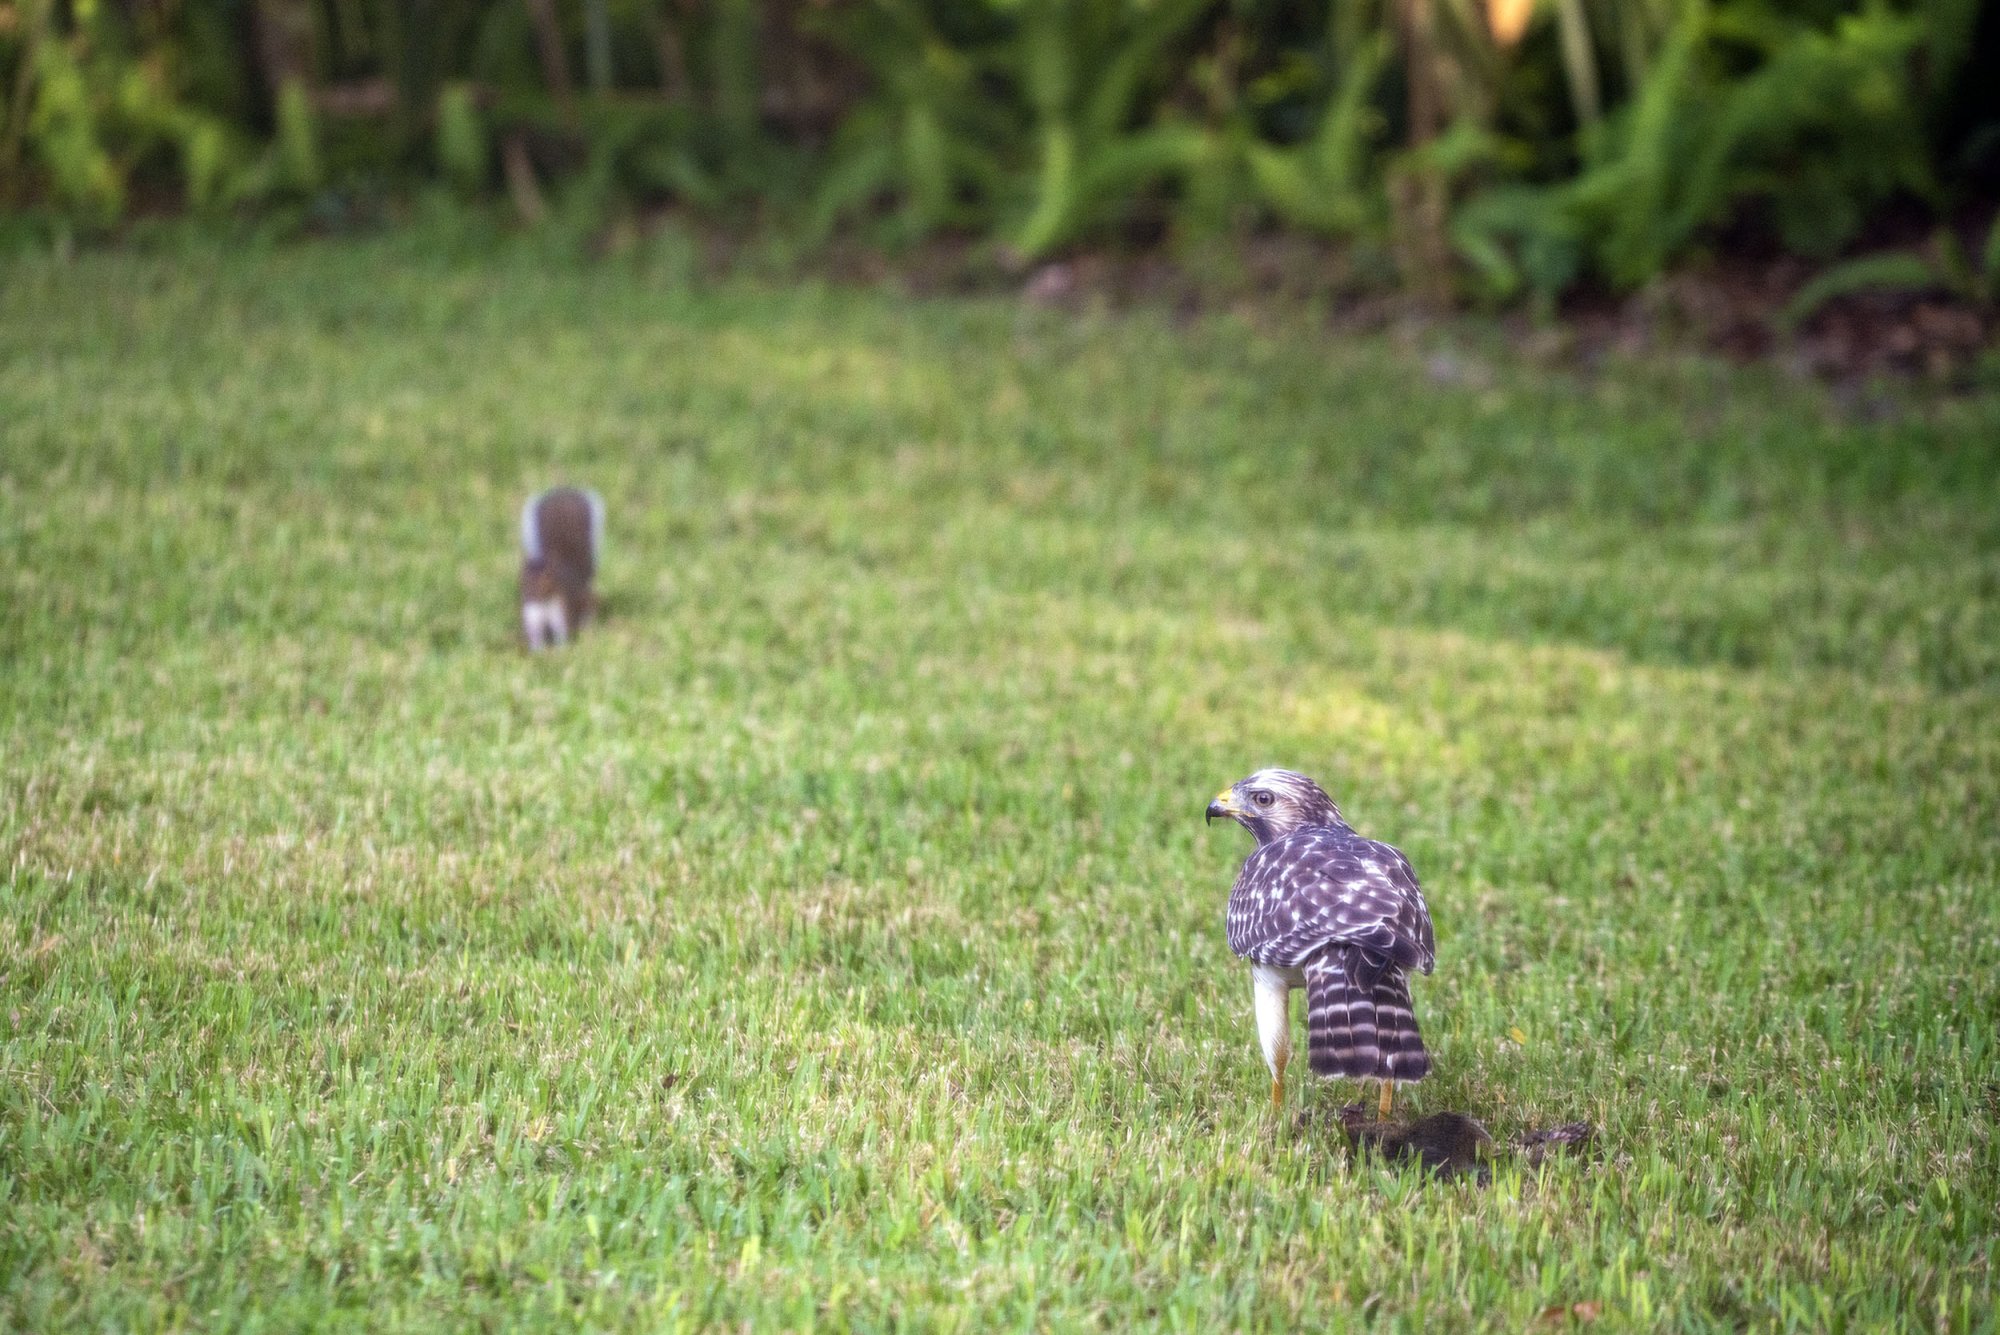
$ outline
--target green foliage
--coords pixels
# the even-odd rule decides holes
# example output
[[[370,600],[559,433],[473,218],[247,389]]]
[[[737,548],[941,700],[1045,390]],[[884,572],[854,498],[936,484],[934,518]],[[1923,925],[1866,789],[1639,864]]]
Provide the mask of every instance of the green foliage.
[[[127,209],[134,176],[161,157],[174,163],[187,201],[198,208],[229,202],[243,191],[248,158],[239,137],[222,118],[197,109],[176,96],[160,63],[127,59],[120,45],[124,37],[117,24],[89,5],[77,9],[91,23],[65,35],[46,28],[21,54],[5,100],[24,109],[19,126],[9,126],[9,143],[16,129],[32,156],[48,201],[84,224],[100,226],[115,222]]]
[[[1209,133],[1165,115],[1136,124],[1148,80],[1160,77],[1163,51],[1185,33],[1213,0],[1083,0],[1019,0],[1019,27],[1011,49],[1015,77],[1027,96],[1035,165],[1022,181],[1024,215],[1011,230],[1010,242],[1025,255],[1037,256],[1131,210],[1155,184],[1181,179],[1197,170],[1213,145]]]
[[[279,89],[276,100],[276,133],[273,147],[278,181],[281,187],[300,195],[308,195],[320,188],[324,180],[315,117],[304,85],[296,80],[288,80]]]
[[[487,186],[490,176],[491,152],[487,130],[472,87],[461,81],[446,86],[440,93],[437,113],[436,154],[439,166],[448,182],[462,195],[475,196]]]
[[[1589,270],[1616,288],[1637,287],[1715,227],[1760,209],[1785,245],[1801,254],[1826,256],[1854,237],[1874,206],[1898,195],[1932,199],[1939,191],[1923,141],[1923,91],[1916,56],[1927,31],[1918,20],[1875,6],[1823,28],[1747,6],[1692,4],[1652,61],[1634,99],[1582,138],[1582,168],[1572,179],[1539,188],[1506,183],[1470,200],[1454,223],[1457,242],[1495,296],[1508,296],[1525,285],[1547,297]]]
[[[670,198],[715,210],[727,201],[733,183],[726,131],[683,107],[656,103],[610,102],[588,104],[580,113],[583,138],[588,147],[587,161],[570,188],[571,197],[600,212],[630,198]]]
[[[531,241],[465,266],[407,233],[250,253],[110,251],[0,270],[0,1329],[11,1331],[1152,1330],[1273,1332],[1984,1331],[1993,1325],[2000,1028],[2000,398],[1977,393],[1861,423],[1781,377],[1651,355],[1575,377],[1461,343],[1491,375],[1444,386],[1390,340],[1330,338],[1321,323],[1086,317],[812,285],[662,280],[641,262],[554,263]],[[1359,1089],[1287,1075],[1287,1116],[1269,1114],[1244,970],[1225,945],[1222,901],[1247,840],[1199,814],[1218,786],[1273,760],[1315,771],[1358,825],[1411,857],[1437,919],[1438,967],[1414,995],[1438,1067],[1402,1104],[1478,1115],[1499,1139],[1577,1117],[1597,1125],[1598,1153],[1499,1166],[1485,1189],[1356,1162],[1325,1123]],[[530,660],[514,647],[515,507],[552,481],[590,482],[610,503],[604,617],[569,653]]]
[[[1890,251],[1861,256],[1829,267],[1800,288],[1782,313],[1785,326],[1794,327],[1805,321],[1833,299],[1859,292],[1888,290],[1906,292],[1945,290],[1977,305],[1990,307],[2000,303],[2000,217],[1995,218],[1976,261],[1967,255],[1956,234],[1943,229],[1933,241],[1934,256],[1911,251]]]
[[[1784,313],[1785,324],[1794,326],[1809,318],[1829,301],[1857,292],[1873,290],[1922,290],[1942,286],[1942,278],[1936,266],[1922,256],[1908,252],[1891,252],[1860,257],[1831,267],[1804,285],[1788,304]]]
[[[1948,287],[1977,302],[1989,306],[2000,304],[2000,212],[1996,214],[1976,257],[1967,255],[1957,234],[1949,229],[1941,230],[1937,240],[1939,269]]]
[[[876,92],[851,118],[819,197],[819,227],[896,191],[906,235],[950,225],[984,225],[1025,256],[1037,256],[1135,212],[1155,186],[1188,179],[1213,152],[1216,140],[1202,128],[1150,111],[1162,76],[1172,77],[1166,50],[1188,33],[1213,0],[1087,0],[994,0],[982,11],[926,13],[923,6],[897,0],[874,0],[829,29],[878,76]],[[977,35],[955,44],[948,34],[953,30]]]
[[[757,20],[754,0],[713,0],[714,19],[710,26],[710,52],[715,115],[720,131],[734,153],[754,153],[759,142],[758,103],[760,85],[758,75]]]
[[[0,26],[0,159],[9,198],[106,225],[144,198],[213,205],[414,189],[435,176],[466,198],[502,190],[498,146],[582,218],[619,218],[664,199],[716,213],[747,209],[816,240],[845,225],[897,242],[951,230],[1029,258],[1134,232],[1202,234],[1270,223],[1423,254],[1431,288],[1452,277],[1478,297],[1548,301],[1584,280],[1625,291],[1731,230],[1758,231],[1800,256],[1835,257],[1886,207],[1962,205],[1968,146],[2000,136],[2000,125],[1959,126],[1945,113],[1974,78],[1976,0],[1830,0],[1804,7],[1749,0],[1558,0],[1501,43],[1480,0],[1337,0],[1322,8],[1246,0],[860,0],[837,5],[729,0],[703,6],[655,0],[343,0],[325,7],[270,1],[291,40],[247,43],[209,6],[8,0],[22,21]],[[1440,275],[1447,241],[1461,272]]]
[[[977,227],[990,213],[1001,187],[1001,156],[1018,118],[989,95],[984,73],[994,61],[995,26],[987,14],[973,14],[971,23],[947,30],[918,4],[879,0],[854,7],[822,30],[874,76],[874,92],[846,116],[817,188],[811,221],[812,234],[823,237],[841,219],[865,215],[887,199],[894,203],[897,234],[909,240],[948,227]]]
[[[28,134],[49,176],[56,200],[71,207],[85,221],[110,221],[122,212],[125,181],[104,141],[105,100],[95,96],[84,70],[62,43],[49,43],[40,50],[34,71],[35,93]]]
[[[1384,205],[1371,173],[1371,152],[1382,136],[1385,121],[1375,105],[1380,82],[1390,66],[1391,42],[1386,32],[1373,32],[1355,45],[1312,137],[1295,147],[1252,141],[1246,145],[1249,168],[1258,196],[1277,216],[1290,224],[1336,236],[1354,235],[1381,221]]]

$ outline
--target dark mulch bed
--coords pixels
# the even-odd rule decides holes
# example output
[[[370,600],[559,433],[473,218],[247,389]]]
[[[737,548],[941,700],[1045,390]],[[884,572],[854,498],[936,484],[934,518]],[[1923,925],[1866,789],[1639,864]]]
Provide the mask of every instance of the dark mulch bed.
[[[1511,311],[1499,317],[1513,345],[1537,360],[1591,369],[1610,356],[1627,357],[1665,349],[1701,349],[1737,362],[1768,362],[1855,394],[1886,377],[1955,390],[2000,379],[2000,310],[1945,291],[1863,291],[1831,299],[1794,328],[1787,325],[1786,308],[1819,269],[1795,258],[1757,254],[1746,247],[1681,269],[1629,297],[1586,291],[1544,318]],[[1012,264],[973,244],[940,241],[892,254],[853,244],[835,244],[807,266],[837,280],[894,285],[915,295],[1015,293],[1024,303],[1061,310],[1154,308],[1186,321],[1219,311],[1252,315],[1283,309],[1311,309],[1339,332],[1397,332],[1417,343],[1452,317],[1392,289],[1382,264],[1364,271],[1352,254],[1304,237],[1266,234],[1179,256],[1162,247],[1086,251],[1035,264]],[[1442,381],[1454,376],[1443,363],[1432,369]]]

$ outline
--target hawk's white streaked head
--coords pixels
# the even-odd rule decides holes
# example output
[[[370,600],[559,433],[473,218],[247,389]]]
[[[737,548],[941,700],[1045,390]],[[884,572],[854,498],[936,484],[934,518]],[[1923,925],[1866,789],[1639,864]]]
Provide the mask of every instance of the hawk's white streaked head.
[[[1337,806],[1320,786],[1302,773],[1279,768],[1265,768],[1245,778],[1216,796],[1207,807],[1206,816],[1210,821],[1219,816],[1233,819],[1250,831],[1260,846],[1302,828],[1323,826],[1342,829],[1347,826]]]

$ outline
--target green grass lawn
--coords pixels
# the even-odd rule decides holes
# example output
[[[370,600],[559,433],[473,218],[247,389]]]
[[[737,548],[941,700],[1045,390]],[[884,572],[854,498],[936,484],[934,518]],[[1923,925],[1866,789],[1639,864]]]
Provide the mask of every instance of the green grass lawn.
[[[1853,421],[1813,387],[1680,358],[1553,373],[1461,328],[1451,385],[1427,374],[1425,346],[1330,337],[1304,321],[1059,315],[997,300],[923,301],[752,278],[690,284],[673,262],[427,258],[395,239],[261,252],[118,253],[0,271],[0,1329],[848,1326],[868,1328],[1527,1329],[1560,1304],[1606,1328],[1993,1330],[2000,1175],[2000,399],[1909,400],[1888,420]],[[1402,846],[1426,881],[1439,965],[1414,991],[1437,1070],[1404,1105],[1473,1112],[1497,1135],[1589,1118],[1603,1153],[1451,1184],[1354,1160],[1319,1115],[1357,1093],[1293,1076],[1287,1117],[1270,1116],[1247,975],[1223,941],[1222,904],[1249,839],[1200,815],[1213,791],[1270,762],[1316,774],[1364,832]],[[515,511],[531,487],[590,482],[610,503],[606,622],[569,653],[530,660],[514,648]]]

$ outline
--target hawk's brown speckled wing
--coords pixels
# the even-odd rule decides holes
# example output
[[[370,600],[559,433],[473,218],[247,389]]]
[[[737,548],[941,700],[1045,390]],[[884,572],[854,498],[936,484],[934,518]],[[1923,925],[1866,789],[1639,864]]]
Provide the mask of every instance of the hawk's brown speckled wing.
[[[1298,967],[1333,942],[1356,945],[1385,965],[1432,971],[1435,945],[1428,910],[1413,869],[1399,850],[1344,829],[1318,826],[1299,830],[1262,845],[1246,859],[1232,888],[1227,910],[1227,937],[1233,952],[1258,963],[1285,968]]]

